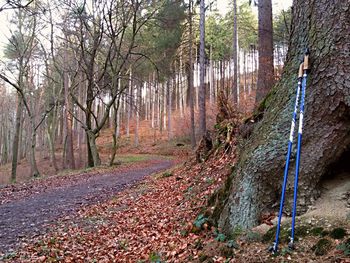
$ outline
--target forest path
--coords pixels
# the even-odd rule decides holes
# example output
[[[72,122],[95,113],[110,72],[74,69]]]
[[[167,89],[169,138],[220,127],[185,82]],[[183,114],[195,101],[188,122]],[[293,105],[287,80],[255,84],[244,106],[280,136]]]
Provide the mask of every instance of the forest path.
[[[115,194],[141,180],[146,176],[165,170],[173,166],[176,162],[162,158],[155,158],[131,166],[118,168],[114,171],[110,171],[105,173],[95,172],[68,176],[58,177],[46,180],[40,180],[18,186],[10,186],[0,189],[0,196],[1,200],[0,209],[0,253],[6,253],[15,248],[20,242],[22,238],[29,238],[46,232],[50,225],[59,219],[75,213],[80,208],[85,205],[95,204],[103,200],[110,198]]]

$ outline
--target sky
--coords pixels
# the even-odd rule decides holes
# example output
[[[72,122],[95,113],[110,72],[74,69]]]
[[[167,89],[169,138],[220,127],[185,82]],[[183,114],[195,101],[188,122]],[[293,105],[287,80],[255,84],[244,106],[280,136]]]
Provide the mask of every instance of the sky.
[[[9,16],[11,15],[11,11],[4,11],[0,12],[0,59],[2,56],[2,52],[3,48],[6,44],[8,41],[9,34],[8,23],[7,21]],[[287,9],[288,7],[292,5],[292,0],[272,0],[273,6],[273,12],[276,13],[283,9]],[[233,0],[217,0],[217,7],[222,14],[225,14],[229,9],[229,2]],[[0,7],[4,2],[6,0],[0,0]],[[249,1],[247,0],[240,0],[243,1]]]
[[[285,10],[292,5],[293,0],[272,0],[273,8],[273,12],[276,13],[284,9]],[[228,10],[229,2],[233,1],[231,0],[217,0],[217,7],[220,13],[225,14]],[[245,1],[249,1],[247,0],[242,0]]]

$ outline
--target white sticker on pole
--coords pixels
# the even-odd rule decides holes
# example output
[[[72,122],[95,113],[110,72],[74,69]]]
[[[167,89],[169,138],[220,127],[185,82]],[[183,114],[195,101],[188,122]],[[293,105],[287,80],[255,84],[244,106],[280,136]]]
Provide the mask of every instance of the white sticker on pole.
[[[301,110],[300,114],[299,125],[299,134],[302,134],[303,118],[303,113]]]
[[[295,126],[295,122],[294,118],[293,118],[291,126],[290,135],[289,139],[291,143],[292,141],[293,143],[293,138]]]

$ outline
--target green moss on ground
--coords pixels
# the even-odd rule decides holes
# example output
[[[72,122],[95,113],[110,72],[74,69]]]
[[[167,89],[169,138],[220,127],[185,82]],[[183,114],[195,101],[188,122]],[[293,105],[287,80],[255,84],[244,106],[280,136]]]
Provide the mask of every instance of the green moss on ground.
[[[322,238],[311,248],[314,252],[316,256],[321,256],[325,255],[330,251],[332,247],[332,243],[329,239],[323,238]]]
[[[279,238],[279,242],[282,243],[288,243],[289,241],[290,234],[290,230],[289,226],[281,226]],[[277,228],[275,225],[273,228],[269,229],[267,233],[263,235],[262,240],[262,241],[266,243],[275,241],[276,229]]]
[[[333,239],[343,239],[347,234],[346,230],[343,228],[339,227],[334,229],[330,232],[329,236],[330,235]]]
[[[310,230],[310,234],[314,236],[322,236],[323,231],[324,233],[324,228],[322,227],[315,227]]]

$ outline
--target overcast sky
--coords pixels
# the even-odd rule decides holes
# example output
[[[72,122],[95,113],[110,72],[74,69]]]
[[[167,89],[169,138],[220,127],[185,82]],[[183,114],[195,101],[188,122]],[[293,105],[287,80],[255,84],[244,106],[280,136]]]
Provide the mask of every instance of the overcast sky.
[[[11,12],[9,11],[3,11],[1,12],[0,13],[0,59],[2,56],[2,50],[8,40],[6,39],[9,37],[8,20],[8,16],[10,16]],[[287,9],[288,7],[292,5],[292,0],[272,0],[273,4],[273,13],[278,12],[283,9]],[[217,6],[219,10],[222,14],[224,14],[229,10],[228,5],[230,1],[231,0],[217,0]],[[0,3],[2,3],[6,0],[0,0]]]
[[[285,10],[289,8],[292,4],[292,1],[294,0],[272,0],[273,8],[273,12],[276,13],[284,9]],[[228,9],[229,2],[233,1],[231,0],[217,0],[217,6],[220,12],[224,14],[228,11],[229,7]],[[247,1],[249,0],[245,0]]]

